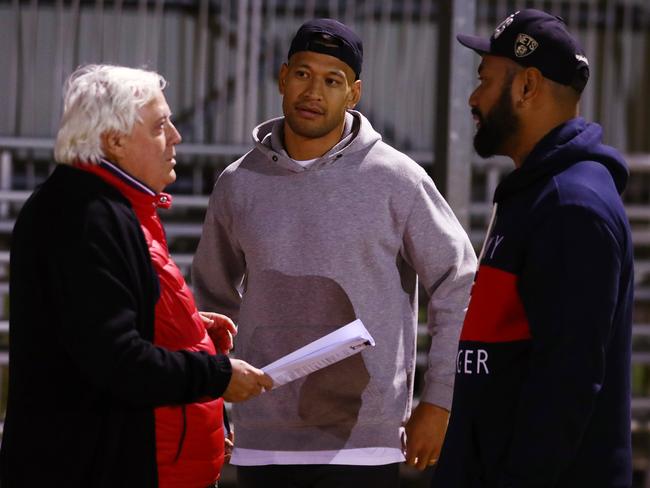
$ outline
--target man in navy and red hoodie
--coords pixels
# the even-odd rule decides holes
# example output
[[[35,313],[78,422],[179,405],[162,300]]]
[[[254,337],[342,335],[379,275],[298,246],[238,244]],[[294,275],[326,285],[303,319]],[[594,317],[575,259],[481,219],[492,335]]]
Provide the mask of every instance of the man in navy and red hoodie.
[[[589,61],[560,18],[532,9],[513,13],[499,25],[489,40],[460,34],[457,40],[483,56],[478,70],[480,83],[468,100],[478,129],[473,143],[479,156],[507,155],[517,166],[500,184],[494,196],[495,210],[483,249],[458,351],[456,383],[449,427],[432,486],[437,488],[630,487],[631,481],[630,400],[630,346],[633,293],[633,256],[629,225],[620,196],[629,174],[619,152],[601,143],[602,128],[578,117],[578,102],[589,75]]]

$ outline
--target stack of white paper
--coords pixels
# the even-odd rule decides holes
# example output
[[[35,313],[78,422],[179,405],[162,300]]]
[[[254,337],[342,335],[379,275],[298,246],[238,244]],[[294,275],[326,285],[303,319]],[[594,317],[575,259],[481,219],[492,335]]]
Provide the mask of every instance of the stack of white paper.
[[[262,368],[260,368],[274,380],[274,388],[309,374],[357,353],[369,346],[375,346],[375,341],[360,320],[358,319],[319,339],[287,355]]]

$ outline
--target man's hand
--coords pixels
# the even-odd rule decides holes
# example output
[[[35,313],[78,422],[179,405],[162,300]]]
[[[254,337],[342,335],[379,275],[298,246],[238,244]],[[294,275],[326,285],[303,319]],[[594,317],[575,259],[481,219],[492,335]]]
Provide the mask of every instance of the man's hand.
[[[237,329],[231,319],[224,315],[212,312],[207,312],[199,311],[207,332],[215,347],[219,353],[227,354],[233,347],[233,336],[237,334]]]
[[[411,416],[406,425],[406,463],[420,470],[424,470],[428,465],[432,465],[436,463],[438,459],[447,428],[449,416],[449,412],[442,408],[432,404],[424,402],[420,402],[418,406],[414,409]]]
[[[234,446],[234,431],[231,430],[225,437],[224,461],[225,464],[229,464]]]
[[[228,402],[240,402],[258,395],[264,391],[269,390],[273,387],[273,382],[270,376],[269,376],[262,371],[241,360],[231,359],[232,374],[230,382],[223,395],[223,399]]]

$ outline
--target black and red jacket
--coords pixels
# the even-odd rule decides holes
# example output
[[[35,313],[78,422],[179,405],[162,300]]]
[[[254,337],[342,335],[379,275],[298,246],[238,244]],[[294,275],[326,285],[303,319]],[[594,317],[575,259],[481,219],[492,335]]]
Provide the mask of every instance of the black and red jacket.
[[[160,286],[160,295],[155,307],[154,344],[172,350],[203,351],[214,356],[216,351],[197,309],[193,295],[186,283],[182,273],[170,256],[164,230],[158,215],[158,209],[169,209],[172,203],[171,195],[164,193],[158,194],[108,161],[103,161],[96,165],[83,165],[83,169],[97,175],[120,191],[129,200],[140,224]],[[156,455],[159,488],[204,488],[213,483],[219,478],[224,456],[223,399],[205,398],[200,401],[188,404],[161,406],[155,409]]]
[[[633,252],[629,226],[620,196],[629,177],[624,161],[614,149],[601,144],[601,127],[578,118],[567,122],[545,135],[522,165],[503,180],[495,194],[495,215],[483,249],[457,355],[455,391],[449,427],[433,484],[437,488],[630,487],[631,483],[630,394],[631,321],[633,300]]]
[[[152,262],[148,244],[131,203],[119,189],[96,175],[67,165],[58,165],[50,177],[33,193],[20,212],[12,235],[10,274],[10,357],[8,402],[0,453],[0,484],[4,487],[32,487],[47,483],[49,487],[119,488],[155,488],[159,486],[159,453],[156,407],[192,404],[221,397],[231,378],[231,367],[228,357],[189,349],[174,350],[156,345],[157,309],[164,286]],[[189,429],[179,459],[190,459],[192,445]],[[180,437],[176,437],[172,446],[179,447]]]

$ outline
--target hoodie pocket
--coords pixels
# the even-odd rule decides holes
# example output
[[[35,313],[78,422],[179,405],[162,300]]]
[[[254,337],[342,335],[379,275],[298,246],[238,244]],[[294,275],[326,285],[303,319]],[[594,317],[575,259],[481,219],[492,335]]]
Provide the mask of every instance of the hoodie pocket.
[[[380,415],[382,407],[381,394],[373,383],[362,352],[361,352],[278,388],[260,397],[258,405],[252,402],[251,406],[256,412],[264,411],[264,422],[281,422],[286,425],[303,426],[356,425],[362,409],[365,417]],[[246,360],[257,366],[262,367],[295,350],[333,331],[337,327],[325,326],[287,327],[261,327],[255,328],[246,351]],[[246,409],[247,404],[242,404],[242,410]]]

